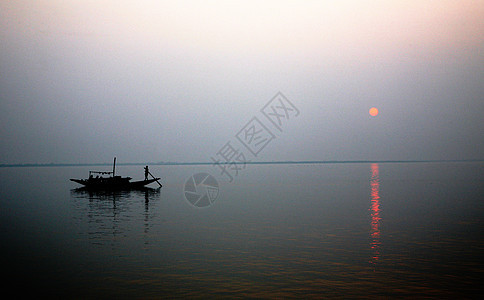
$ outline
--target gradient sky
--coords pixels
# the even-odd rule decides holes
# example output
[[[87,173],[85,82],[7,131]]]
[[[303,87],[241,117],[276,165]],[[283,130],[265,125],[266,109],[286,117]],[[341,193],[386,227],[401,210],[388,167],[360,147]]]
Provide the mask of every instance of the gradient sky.
[[[257,158],[247,157],[256,161],[287,160],[379,160],[484,159],[484,83],[484,1],[262,1],[143,1],[0,1],[0,163],[71,163],[110,162],[115,155],[119,162],[172,161],[207,161],[249,121],[280,90],[300,111]],[[371,117],[367,111],[373,106],[379,109],[379,116]]]

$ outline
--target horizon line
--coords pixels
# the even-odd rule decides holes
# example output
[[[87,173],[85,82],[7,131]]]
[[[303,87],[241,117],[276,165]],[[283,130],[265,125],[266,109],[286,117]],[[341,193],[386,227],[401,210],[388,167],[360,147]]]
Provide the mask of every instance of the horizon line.
[[[451,160],[308,160],[286,161],[258,161],[236,162],[218,162],[220,164],[236,164],[240,165],[245,164],[261,164],[265,165],[276,164],[339,164],[362,163],[430,163],[453,162],[484,162],[484,159],[453,159]],[[103,163],[27,163],[5,164],[0,164],[0,168],[13,167],[57,167],[80,166],[110,166],[114,163],[108,163]],[[118,163],[116,164],[122,166],[137,165],[214,165],[218,163],[216,162],[162,162],[136,162]]]

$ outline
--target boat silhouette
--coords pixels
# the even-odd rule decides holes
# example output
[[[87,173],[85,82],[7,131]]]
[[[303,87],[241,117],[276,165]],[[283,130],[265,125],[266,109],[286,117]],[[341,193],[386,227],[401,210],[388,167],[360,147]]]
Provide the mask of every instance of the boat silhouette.
[[[113,171],[89,171],[89,177],[86,179],[69,179],[72,181],[82,185],[86,188],[90,189],[103,190],[137,189],[142,188],[156,181],[161,188],[162,186],[158,180],[160,179],[153,176],[148,170],[147,165],[145,168],[145,180],[135,181],[131,182],[132,177],[123,177],[115,175],[115,170],[116,158],[115,156],[113,164]],[[152,178],[150,179],[147,178],[148,173]],[[104,177],[101,175],[109,175],[109,177]]]

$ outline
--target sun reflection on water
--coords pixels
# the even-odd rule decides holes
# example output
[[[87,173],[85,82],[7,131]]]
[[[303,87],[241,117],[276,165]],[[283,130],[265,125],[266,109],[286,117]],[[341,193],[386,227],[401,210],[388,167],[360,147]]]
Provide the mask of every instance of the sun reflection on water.
[[[371,170],[370,189],[371,187],[370,197],[371,203],[370,201],[371,224],[370,234],[371,238],[370,244],[371,250],[371,259],[369,263],[376,264],[380,258],[380,250],[381,246],[380,233],[381,214],[379,190],[380,186],[379,171],[379,166],[376,162],[371,165]]]

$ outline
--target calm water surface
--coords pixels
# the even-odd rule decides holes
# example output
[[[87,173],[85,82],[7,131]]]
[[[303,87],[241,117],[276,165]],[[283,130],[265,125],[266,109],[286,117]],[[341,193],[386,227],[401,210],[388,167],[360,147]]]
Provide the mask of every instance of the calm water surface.
[[[463,297],[482,293],[481,280],[484,269],[482,258],[484,251],[484,163],[381,163],[374,164],[248,165],[231,183],[212,166],[152,166],[151,173],[162,177],[163,189],[151,184],[152,189],[118,193],[92,193],[76,190],[77,185],[68,178],[85,178],[92,167],[0,168],[0,235],[2,247],[1,260],[8,277],[7,284],[24,286],[16,292],[75,297],[157,298],[169,296],[180,297],[284,297],[288,298],[369,297]],[[219,182],[219,194],[212,207],[194,208],[183,196],[184,183],[197,172],[210,172]],[[143,166],[119,166],[116,173],[136,179],[143,179]]]

